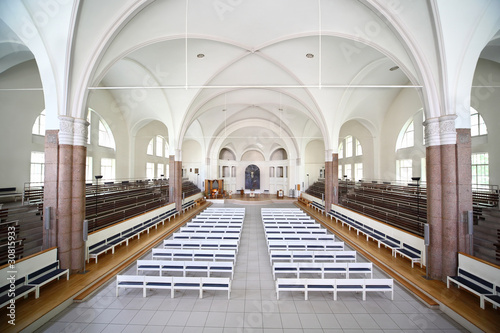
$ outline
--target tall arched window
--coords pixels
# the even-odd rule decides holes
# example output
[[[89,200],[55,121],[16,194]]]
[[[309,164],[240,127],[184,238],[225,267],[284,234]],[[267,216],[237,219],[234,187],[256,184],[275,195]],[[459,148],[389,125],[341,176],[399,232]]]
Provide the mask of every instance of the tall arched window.
[[[362,147],[360,141],[356,139],[355,142],[356,140],[356,144],[355,154],[356,156],[360,156],[364,153],[362,151]]]
[[[341,142],[338,149],[338,157],[339,159],[343,158],[344,152],[343,146],[343,142]]]
[[[169,170],[168,160],[169,156],[169,149],[167,140],[161,135],[156,135],[149,141],[146,152],[147,156],[146,167],[146,177],[150,179],[159,178],[164,177],[168,178]]]
[[[399,136],[399,139],[397,143],[396,149],[400,149],[404,148],[413,147],[414,145],[414,124],[412,119],[406,126],[404,126]]]
[[[347,136],[345,139],[346,144],[345,155],[346,158],[349,157],[353,156],[353,137],[351,136]]]
[[[39,135],[45,135],[45,111],[44,109],[36,119],[33,125],[32,132],[32,134]]]
[[[486,135],[487,133],[487,128],[485,123],[482,117],[478,112],[478,111],[471,107],[470,109],[471,117],[471,136],[475,136]]]
[[[102,118],[99,122],[99,146],[107,147],[110,148],[114,149],[116,148],[115,143],[115,141],[111,131],[106,123]]]

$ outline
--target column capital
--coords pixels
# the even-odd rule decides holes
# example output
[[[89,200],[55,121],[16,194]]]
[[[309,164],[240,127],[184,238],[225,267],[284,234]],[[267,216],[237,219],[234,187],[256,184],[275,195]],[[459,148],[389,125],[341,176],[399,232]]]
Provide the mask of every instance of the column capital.
[[[59,116],[60,127],[59,134],[59,144],[70,145],[86,146],[88,135],[88,128],[89,124],[86,120],[82,119],[75,118],[67,116]]]
[[[456,144],[457,133],[456,132],[455,123],[456,115],[448,115],[435,118],[431,118],[426,120],[423,124],[425,127],[425,136],[426,146],[432,146],[452,144]]]
[[[60,129],[59,132],[59,144],[66,145],[73,145],[73,134],[74,118],[67,116],[59,116]]]

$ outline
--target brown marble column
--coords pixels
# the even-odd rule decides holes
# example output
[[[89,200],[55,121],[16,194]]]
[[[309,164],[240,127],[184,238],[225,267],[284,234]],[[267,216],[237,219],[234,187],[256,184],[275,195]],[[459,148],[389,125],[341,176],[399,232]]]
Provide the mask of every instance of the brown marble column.
[[[441,194],[441,151],[440,146],[428,146],[426,149],[426,165],[427,187],[427,220],[429,225],[430,237],[430,244],[428,248],[427,269],[429,278],[434,279],[441,279],[442,265],[442,228],[441,219],[442,215]]]
[[[43,239],[43,249],[47,249],[52,247],[57,246],[57,225],[56,221],[57,211],[58,189],[59,147],[58,130],[47,130],[45,134],[45,144],[44,185],[44,216]],[[50,227],[48,230],[44,227],[47,219],[50,219]],[[49,206],[51,210],[50,216],[45,214]]]
[[[333,196],[333,202],[334,204],[338,204],[339,190],[339,185],[338,181],[339,177],[338,172],[338,153],[333,153],[332,156],[332,176]]]
[[[457,133],[456,166],[457,164],[457,196],[459,220],[458,233],[458,251],[470,254],[472,255],[473,248],[472,237],[469,237],[468,233],[467,212],[472,210],[472,188],[471,159],[471,136],[470,129],[456,129]]]
[[[174,203],[176,202],[175,195],[175,179],[176,175],[175,160],[175,155],[169,155],[169,176],[168,174],[169,182],[169,203]]]
[[[457,256],[458,248],[458,242],[457,185],[456,145],[441,145],[441,161],[442,205],[442,217],[443,265],[441,280],[445,281],[447,276],[451,276],[456,274],[458,258]]]
[[[170,155],[169,160],[169,167],[170,171],[169,180],[169,185],[170,203],[176,203],[176,209],[180,212],[182,208],[182,161],[176,161],[174,155]]]
[[[83,271],[84,265],[84,256],[83,225],[83,221],[85,218],[85,172],[87,148],[84,146],[75,146],[73,148],[73,162],[72,169],[73,173],[72,178],[72,204],[71,209],[72,219],[71,232],[72,236],[71,245],[71,270],[74,272],[78,272]]]
[[[182,161],[175,161],[175,168],[176,172],[175,187],[176,191],[175,192],[176,197],[175,201],[179,211],[181,211],[182,207],[182,201],[183,197],[182,188]]]
[[[333,162],[331,161],[325,161],[325,211],[328,212],[331,208],[332,203],[334,202],[333,187],[333,179],[332,166]]]
[[[72,173],[73,151],[73,145],[60,145],[59,148],[58,197],[57,214],[57,238],[58,254],[61,268],[71,268],[72,217],[72,195],[73,197],[72,183],[73,171]]]

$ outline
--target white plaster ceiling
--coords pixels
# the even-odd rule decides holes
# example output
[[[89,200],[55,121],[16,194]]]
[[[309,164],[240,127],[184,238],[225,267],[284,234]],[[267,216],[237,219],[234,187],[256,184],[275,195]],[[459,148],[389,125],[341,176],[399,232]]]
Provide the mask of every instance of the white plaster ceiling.
[[[143,1],[141,10],[128,12],[123,9],[139,2],[111,0],[104,2],[82,0],[76,34],[79,39],[74,48],[90,53],[95,52],[80,45],[94,39],[106,45],[94,70],[89,89],[107,89],[117,101],[112,107],[121,112],[131,132],[136,131],[149,121],[158,120],[168,126],[171,146],[182,147],[182,141],[189,138],[199,142],[207,155],[217,156],[222,147],[231,147],[239,153],[263,143],[284,146],[290,158],[299,157],[300,149],[312,140],[323,139],[328,148],[333,129],[339,130],[343,123],[352,119],[362,119],[374,130],[380,130],[385,112],[403,88],[389,86],[419,85],[411,59],[399,38],[381,17],[362,1],[344,0],[327,1],[289,0],[216,1],[212,0],[180,1],[167,0]],[[22,62],[33,59],[33,55],[19,41],[6,25],[0,19],[0,73]],[[498,39],[493,39],[480,56],[499,62]],[[111,35],[110,28],[118,19],[127,22]],[[81,66],[78,51],[73,62],[75,66]],[[389,71],[396,65],[401,69]],[[415,17],[426,14],[415,13]]]

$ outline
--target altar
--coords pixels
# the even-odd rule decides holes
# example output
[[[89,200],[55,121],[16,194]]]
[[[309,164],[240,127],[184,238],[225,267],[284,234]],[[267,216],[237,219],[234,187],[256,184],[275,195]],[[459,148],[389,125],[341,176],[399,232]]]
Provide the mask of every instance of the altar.
[[[245,195],[247,195],[251,198],[253,198],[257,197],[261,194],[260,190],[244,190]]]

